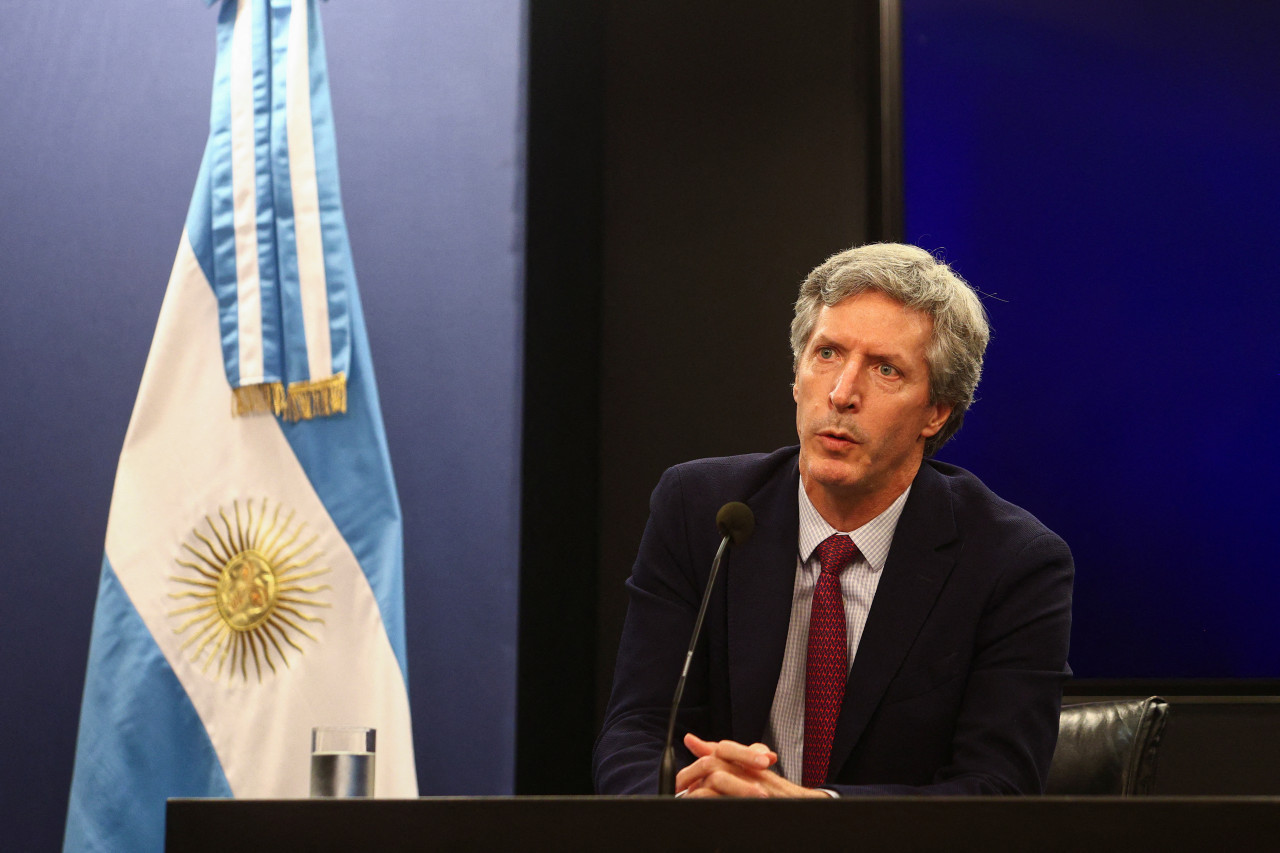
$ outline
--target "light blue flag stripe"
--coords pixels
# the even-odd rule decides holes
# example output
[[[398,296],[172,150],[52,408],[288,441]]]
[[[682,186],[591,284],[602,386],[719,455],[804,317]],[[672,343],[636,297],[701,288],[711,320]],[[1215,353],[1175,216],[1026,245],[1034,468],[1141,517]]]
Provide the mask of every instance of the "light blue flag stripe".
[[[320,378],[311,376],[309,362],[301,296],[292,192],[286,116],[287,62],[291,9],[288,4],[274,5],[271,11],[273,48],[280,60],[275,85],[277,98],[275,103],[276,117],[273,137],[275,174],[275,191],[279,214],[288,218],[276,225],[281,234],[277,261],[281,269],[279,298],[281,307],[286,384]]]
[[[276,178],[272,170],[272,107],[276,75],[273,66],[273,51],[270,15],[266,0],[253,0],[254,32],[253,54],[255,135],[255,160],[261,319],[264,363],[263,382],[282,382],[288,380],[288,355],[281,348],[281,338],[284,331],[279,290],[274,185]],[[234,6],[234,0],[225,4]]]
[[[211,262],[203,268],[207,278],[213,285],[219,306],[221,340],[228,382],[232,388],[240,385],[239,327],[235,308],[238,298],[233,191],[231,167],[231,44],[236,14],[236,0],[230,0],[220,8],[217,30],[217,49],[211,108],[210,133],[199,176],[212,190],[209,201]],[[197,231],[191,234],[193,242],[197,239]]]
[[[230,797],[232,792],[203,725],[187,695],[104,556],[95,614],[64,843],[64,851],[162,851],[166,797]]]
[[[287,73],[276,73],[272,81],[271,145],[277,257],[281,327],[275,334],[282,340],[278,345],[285,365],[283,381],[292,382],[310,379],[304,326],[299,320],[302,312],[299,291],[299,270],[287,130]],[[272,53],[275,69],[287,69],[291,4],[273,2],[270,8]]]
[[[217,216],[213,208],[222,187],[215,187],[213,161],[215,154],[215,140],[211,137],[207,143],[196,181],[185,224],[189,242],[206,281],[210,282],[217,298],[218,294],[214,273],[218,259],[219,247],[216,228]]]
[[[334,374],[347,371],[353,320],[348,314],[356,309],[354,305],[349,306],[347,300],[356,301],[354,268],[341,200],[336,142],[322,26],[316,0],[308,0],[309,28],[308,37],[311,60],[310,67],[312,99],[311,107],[321,226],[323,236],[326,278],[328,288],[331,348]]]

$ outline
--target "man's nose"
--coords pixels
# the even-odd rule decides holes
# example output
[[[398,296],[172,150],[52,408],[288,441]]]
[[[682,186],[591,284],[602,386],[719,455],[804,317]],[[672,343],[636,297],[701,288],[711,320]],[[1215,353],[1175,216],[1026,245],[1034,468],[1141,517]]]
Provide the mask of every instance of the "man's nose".
[[[861,373],[856,363],[848,363],[836,378],[835,384],[829,394],[829,399],[832,407],[838,410],[856,410],[860,404],[862,392],[861,384],[859,380]]]

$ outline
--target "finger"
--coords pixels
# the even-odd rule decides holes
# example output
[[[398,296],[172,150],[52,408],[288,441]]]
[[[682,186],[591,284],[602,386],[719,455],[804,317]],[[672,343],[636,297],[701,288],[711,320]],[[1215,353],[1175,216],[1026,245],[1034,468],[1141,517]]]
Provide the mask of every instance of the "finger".
[[[706,792],[702,796],[710,796],[712,791],[719,796],[760,798],[769,796],[767,789],[757,781],[753,772],[734,767],[714,770],[705,777],[697,793]]]
[[[764,771],[755,775],[757,779],[765,791],[765,795],[769,797],[782,797],[791,798],[810,797],[830,798],[830,793],[800,786],[771,771]]]
[[[689,795],[703,785],[701,779],[697,779],[685,787],[681,787],[677,786],[676,796],[681,797]]]
[[[675,780],[676,788],[693,787],[697,781],[702,779],[711,772],[727,765],[713,756],[704,756],[683,768],[678,772]]]
[[[688,792],[682,799],[690,799],[717,798],[723,796],[717,791],[712,788],[701,786],[697,788],[691,788]]]
[[[761,769],[766,768],[777,762],[777,754],[763,743],[757,743],[747,746],[731,740],[713,741],[705,741],[689,732],[684,738],[685,745],[696,757],[703,757],[713,754],[724,760],[741,764],[746,767]]]
[[[683,739],[685,746],[698,758],[713,754],[715,747],[715,743],[702,740],[692,733],[686,733]]]
[[[766,744],[757,742],[748,747],[754,751],[766,753],[776,758],[777,753]]]
[[[733,741],[725,740],[715,744],[715,756],[725,761],[756,769],[764,769],[769,767],[777,761],[777,755],[764,744],[758,743],[748,746]]]

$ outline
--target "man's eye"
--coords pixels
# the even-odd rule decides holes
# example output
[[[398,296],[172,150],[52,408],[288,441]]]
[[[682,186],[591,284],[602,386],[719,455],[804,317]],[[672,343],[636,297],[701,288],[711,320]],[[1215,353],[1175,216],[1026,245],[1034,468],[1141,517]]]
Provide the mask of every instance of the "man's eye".
[[[893,366],[886,364],[881,364],[877,368],[881,376],[890,378],[897,375],[897,370]]]
[[[820,347],[817,351],[819,358],[826,360],[833,358],[835,354],[834,349],[830,347]]]

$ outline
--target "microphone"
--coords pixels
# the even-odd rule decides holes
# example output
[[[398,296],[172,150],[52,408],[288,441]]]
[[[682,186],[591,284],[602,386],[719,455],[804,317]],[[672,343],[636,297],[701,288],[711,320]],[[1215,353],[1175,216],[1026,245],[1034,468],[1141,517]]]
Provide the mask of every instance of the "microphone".
[[[675,792],[675,764],[673,743],[677,713],[685,684],[719,567],[729,544],[740,545],[746,542],[754,531],[754,515],[746,504],[737,501],[724,504],[717,513],[716,525],[723,538],[713,560],[706,587],[696,619],[683,667],[675,691],[670,712],[667,732],[659,772],[659,795],[672,796]]]

